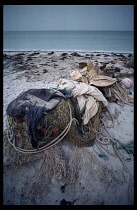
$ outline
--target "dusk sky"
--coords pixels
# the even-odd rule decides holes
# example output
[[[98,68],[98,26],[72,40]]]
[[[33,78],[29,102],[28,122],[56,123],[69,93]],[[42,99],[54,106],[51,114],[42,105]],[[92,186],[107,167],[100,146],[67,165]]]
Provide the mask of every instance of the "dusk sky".
[[[3,27],[4,31],[22,31],[55,30],[113,30],[120,31],[118,30],[127,31],[134,31],[134,5],[3,5]]]

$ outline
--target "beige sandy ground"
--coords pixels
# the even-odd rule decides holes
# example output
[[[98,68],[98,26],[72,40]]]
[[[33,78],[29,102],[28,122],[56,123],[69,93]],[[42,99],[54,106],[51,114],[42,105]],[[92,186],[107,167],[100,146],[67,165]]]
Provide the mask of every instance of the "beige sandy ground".
[[[24,165],[17,169],[13,168],[12,165],[4,165],[3,172],[3,205],[60,205],[63,199],[73,202],[76,198],[74,205],[134,205],[134,160],[130,162],[125,162],[126,165],[130,172],[130,176],[125,170],[120,160],[110,154],[107,154],[109,160],[104,160],[98,156],[91,146],[85,151],[89,151],[90,156],[85,156],[84,150],[82,148],[78,150],[81,155],[83,155],[83,161],[80,162],[81,166],[76,180],[71,188],[63,187],[66,183],[59,181],[53,176],[47,188],[42,191],[42,188],[37,194],[33,195],[30,193],[29,189],[36,185],[36,179],[35,175],[40,166],[40,160],[34,161],[30,164]],[[7,124],[6,115],[6,109],[9,103],[24,91],[34,88],[44,88],[57,87],[57,83],[60,78],[66,78],[70,79],[70,71],[75,70],[79,70],[79,62],[87,62],[90,58],[94,64],[101,66],[105,64],[114,68],[118,67],[122,77],[129,76],[133,82],[134,68],[129,68],[125,65],[129,58],[129,54],[123,54],[101,53],[80,53],[80,57],[71,55],[71,51],[66,54],[68,55],[62,55],[63,52],[56,52],[50,55],[46,52],[37,52],[35,55],[34,52],[3,52],[8,56],[4,56],[4,75],[3,82],[4,80],[3,95],[4,99],[3,110],[3,128],[5,129]],[[112,101],[108,107],[114,117],[114,128],[109,128],[109,132],[113,138],[117,139],[124,143],[134,140],[133,132],[134,123],[133,119],[134,107],[126,104],[122,107]],[[74,154],[70,144],[63,144],[62,149],[67,157],[69,162],[73,163]],[[120,154],[126,158],[130,157],[125,151],[121,150]],[[105,116],[106,123],[110,123],[109,116]],[[134,95],[134,88],[132,87],[129,91]],[[108,147],[112,153],[114,152],[112,148]],[[88,163],[89,168],[85,167]],[[97,147],[95,150],[99,152]]]

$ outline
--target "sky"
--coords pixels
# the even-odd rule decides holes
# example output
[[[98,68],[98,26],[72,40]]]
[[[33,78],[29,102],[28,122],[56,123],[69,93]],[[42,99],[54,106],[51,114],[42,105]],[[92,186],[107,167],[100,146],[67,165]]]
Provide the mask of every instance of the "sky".
[[[134,5],[3,5],[3,31],[23,31],[54,30],[99,30],[134,31]]]

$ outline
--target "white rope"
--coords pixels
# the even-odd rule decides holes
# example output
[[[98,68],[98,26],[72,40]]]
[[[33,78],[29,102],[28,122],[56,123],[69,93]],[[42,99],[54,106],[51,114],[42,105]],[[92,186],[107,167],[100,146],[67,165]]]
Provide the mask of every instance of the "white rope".
[[[16,151],[26,154],[38,153],[43,151],[55,145],[63,139],[66,135],[70,129],[71,125],[73,121],[74,120],[78,121],[77,120],[76,118],[72,118],[72,112],[71,107],[68,101],[67,102],[69,107],[70,113],[70,121],[66,127],[61,134],[57,137],[51,142],[44,146],[38,149],[29,150],[25,149],[22,149],[16,146],[15,143],[15,139],[12,144],[11,140],[13,139],[13,134],[14,136],[13,130],[12,132],[11,131],[11,127],[9,130],[8,128],[8,132],[10,132],[11,132],[11,136],[12,134],[12,138],[10,137],[9,139],[9,133],[6,134],[8,134],[8,139],[9,143],[13,146]],[[57,91],[64,97],[64,96],[60,91],[56,90]]]
[[[71,125],[74,119],[75,120],[77,119],[73,118],[72,117],[72,111],[69,103],[68,103],[70,110],[70,121],[62,133],[56,138],[51,142],[41,148],[38,149],[40,150],[34,149],[35,150],[30,150],[22,149],[16,146],[15,145],[15,140],[14,143],[11,142],[9,138],[8,139],[9,142],[15,149],[16,150],[23,153],[36,153],[41,152],[55,145],[63,139],[66,135],[70,129]]]

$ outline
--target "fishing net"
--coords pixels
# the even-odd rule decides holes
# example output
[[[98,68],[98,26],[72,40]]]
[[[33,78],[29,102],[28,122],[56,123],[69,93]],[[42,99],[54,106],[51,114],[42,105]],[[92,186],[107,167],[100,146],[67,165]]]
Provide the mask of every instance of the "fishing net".
[[[42,127],[47,128],[46,132],[42,133],[43,129],[39,131],[39,148],[49,144],[60,135],[61,135],[68,125],[70,121],[70,110],[71,108],[72,118],[75,119],[72,123],[68,131],[64,137],[61,141],[68,141],[72,144],[76,146],[81,147],[91,146],[94,144],[96,135],[95,130],[99,128],[100,119],[99,115],[102,108],[102,104],[100,101],[98,111],[95,116],[91,119],[87,125],[83,125],[77,120],[76,115],[76,108],[77,106],[73,104],[71,98],[63,99],[49,112],[41,119],[41,123]],[[4,135],[4,156],[11,158],[14,165],[17,167],[21,165],[26,162],[29,162],[37,158],[41,158],[41,152],[38,154],[31,154],[21,153],[16,150],[16,148],[20,148],[24,150],[28,150],[32,151],[33,149],[32,145],[30,141],[28,133],[28,129],[26,120],[21,121],[23,122],[17,123],[13,117],[9,115],[7,117],[9,122],[9,126],[6,133]],[[8,141],[12,142],[12,146]],[[9,135],[11,139],[9,141]],[[44,152],[48,152],[48,149]],[[56,145],[56,140],[55,143]]]
[[[67,100],[63,99],[47,114],[41,119],[41,125],[46,127],[48,124],[47,134],[41,135],[39,135],[39,146],[40,148],[44,145],[48,144],[55,138],[61,134],[67,126],[70,121],[70,107],[72,112],[72,118],[76,119],[73,121],[69,130],[62,140],[58,143],[51,147],[35,154],[31,153],[27,154],[26,153],[22,153],[16,150],[17,147],[28,150],[32,150],[33,148],[28,135],[28,130],[26,120],[20,123],[16,123],[14,117],[8,115],[9,127],[7,128],[7,132],[4,132],[4,147],[3,151],[6,158],[9,159],[9,163],[6,160],[6,164],[12,165],[12,167],[18,168],[24,164],[29,164],[33,161],[39,161],[39,167],[35,173],[35,183],[31,183],[28,187],[28,194],[34,194],[35,196],[40,194],[43,192],[48,193],[50,188],[50,184],[52,181],[53,177],[59,182],[64,184],[67,189],[72,189],[77,180],[78,180],[79,172],[81,169],[81,164],[85,165],[90,161],[92,161],[87,152],[86,147],[94,145],[96,134],[93,130],[98,129],[100,121],[99,115],[102,108],[102,102],[99,103],[99,109],[96,115],[90,120],[89,124],[83,126],[75,117],[77,116],[76,112],[78,112],[76,104],[72,103],[72,101],[69,97]],[[11,141],[15,143],[12,146],[9,142],[8,136],[10,132],[13,134]],[[58,127],[57,133],[51,132],[53,128]],[[83,157],[83,153],[85,159],[87,153],[87,161],[85,164]],[[92,126],[95,129],[91,130]],[[45,136],[47,137],[45,142]]]

